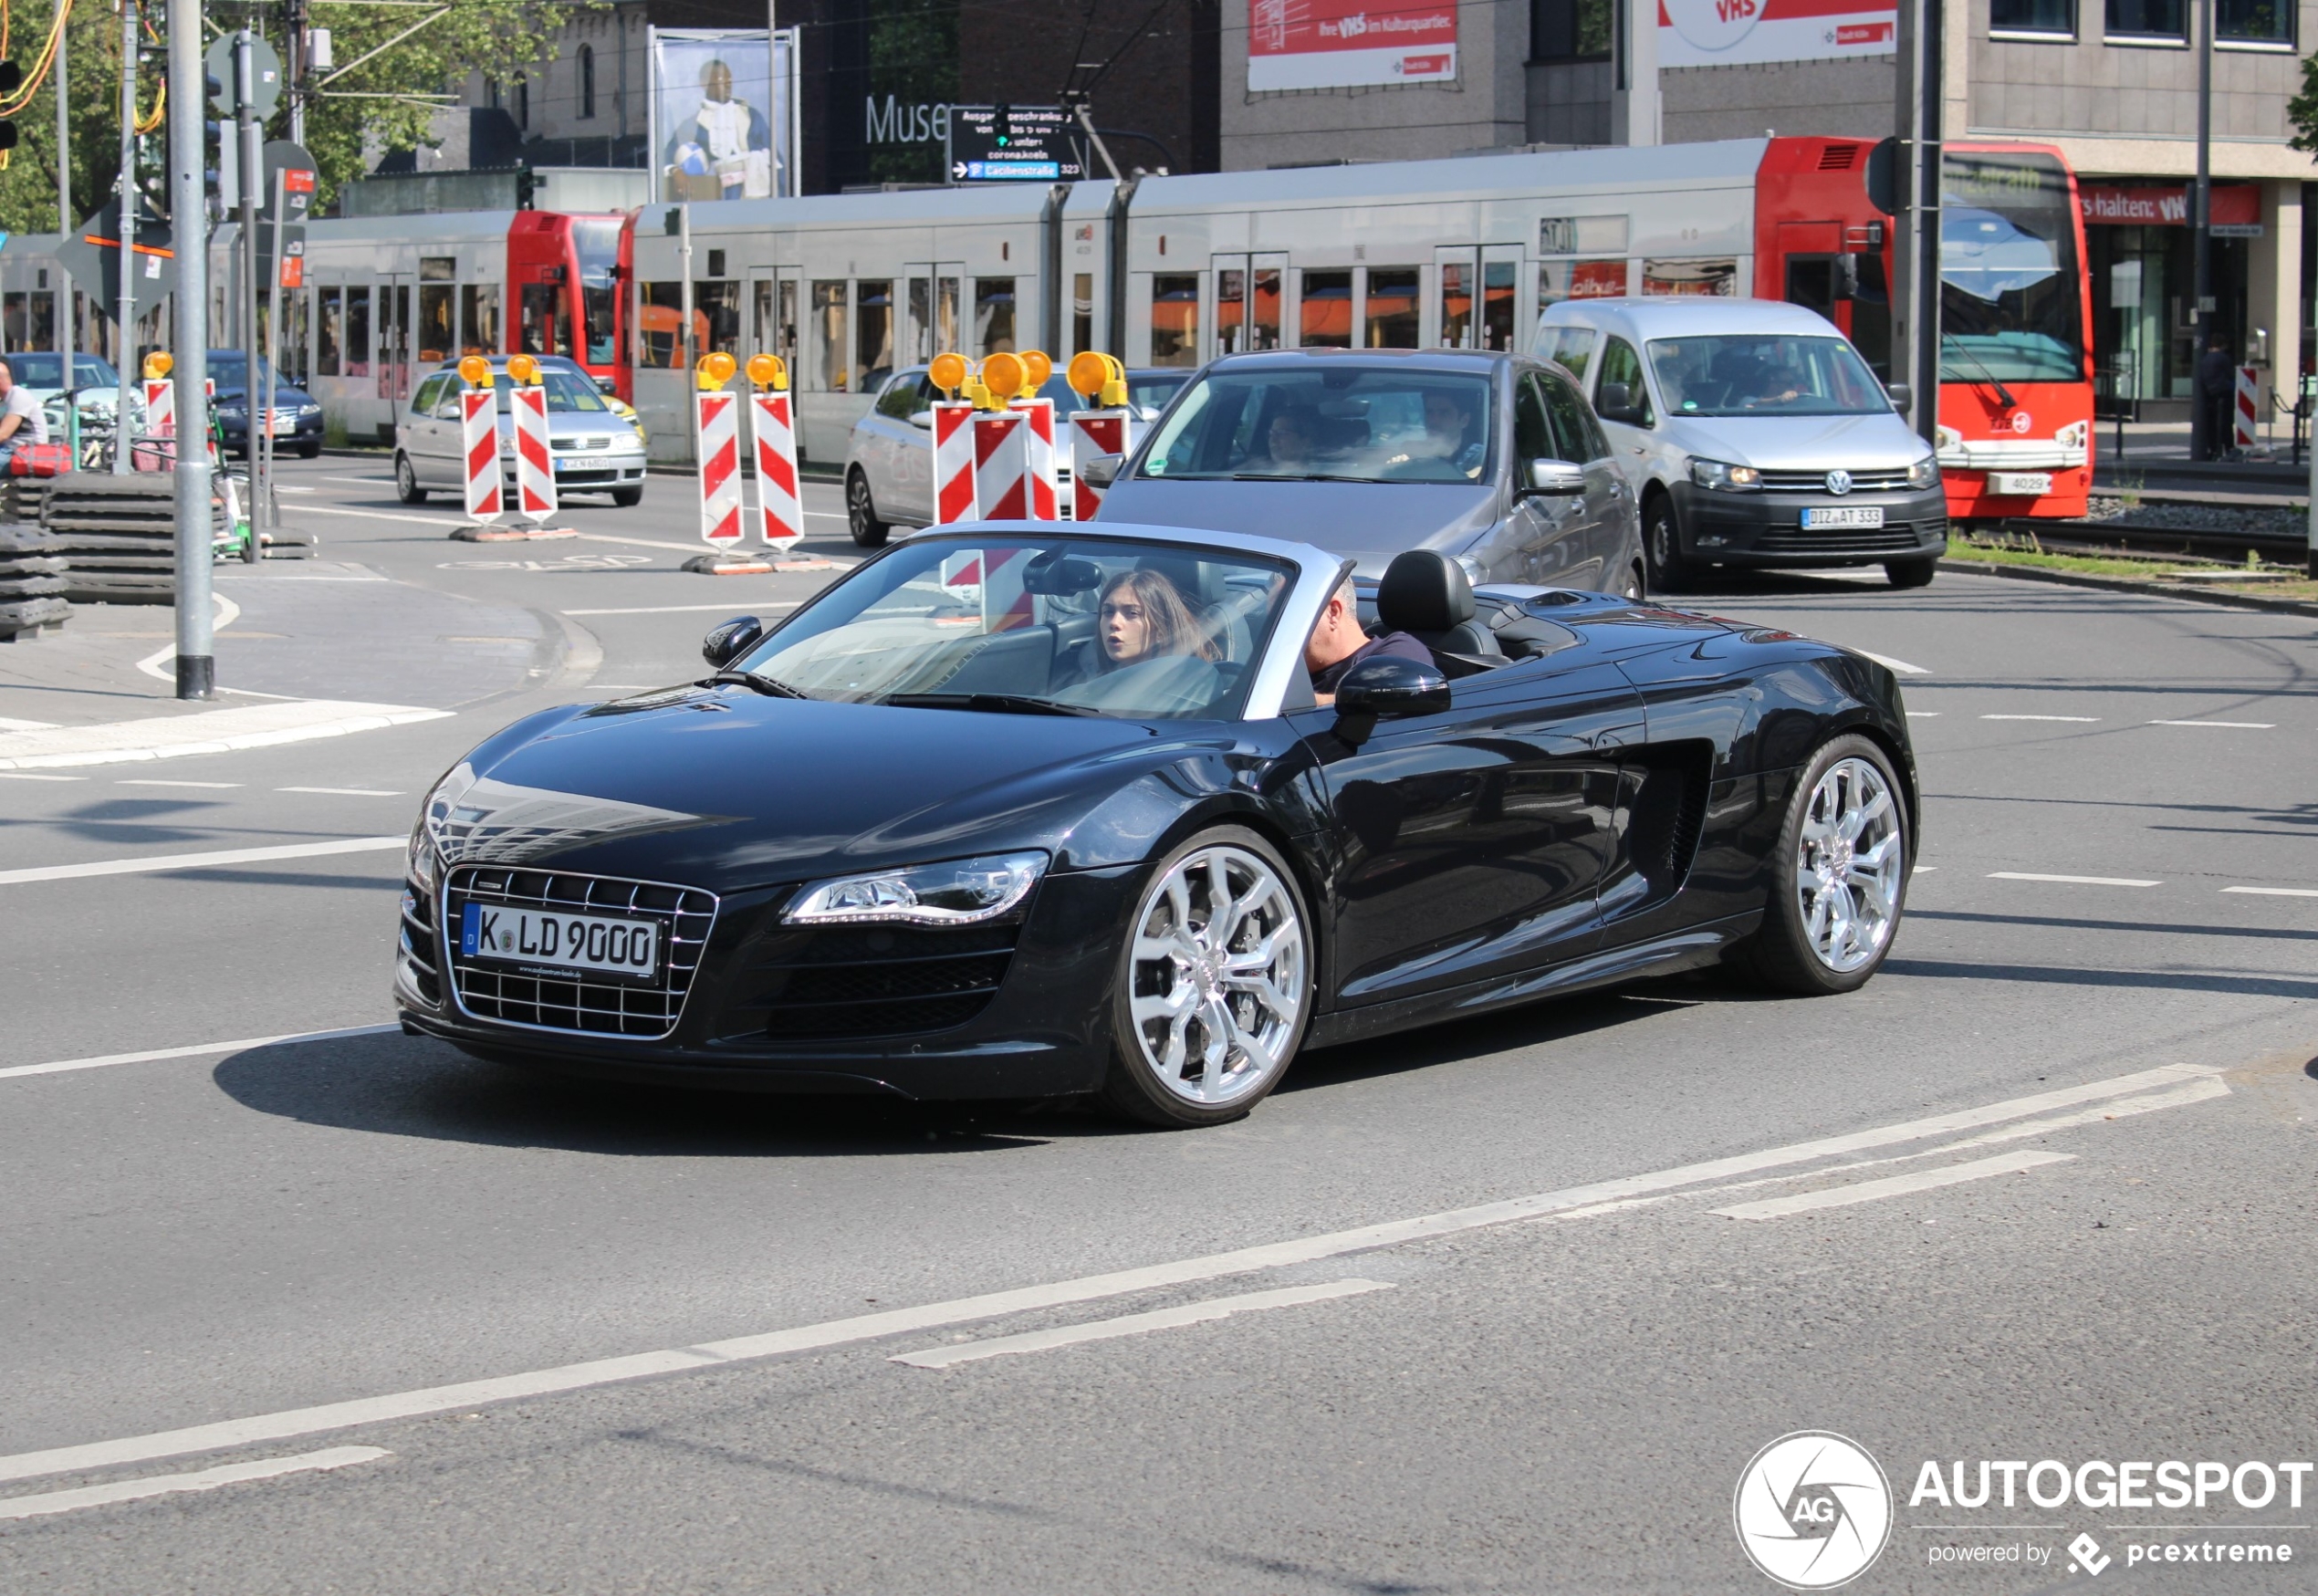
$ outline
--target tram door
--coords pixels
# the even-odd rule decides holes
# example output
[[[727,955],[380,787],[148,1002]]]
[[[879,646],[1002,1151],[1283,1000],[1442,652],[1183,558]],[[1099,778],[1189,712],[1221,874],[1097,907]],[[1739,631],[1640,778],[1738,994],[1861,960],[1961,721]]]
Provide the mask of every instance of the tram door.
[[[1519,313],[1523,257],[1519,245],[1441,246],[1436,250],[1436,347],[1511,350],[1519,338]]]
[[[375,294],[376,396],[390,407],[389,425],[410,392],[414,311],[414,277],[410,273],[381,276]]]
[[[1283,310],[1288,256],[1284,254],[1215,255],[1215,356],[1282,348]]]
[[[959,316],[964,269],[963,263],[914,263],[903,267],[907,286],[900,356],[910,363],[924,363],[941,352],[964,352]]]
[[[789,371],[792,391],[798,386],[799,274],[795,268],[778,268],[752,270],[748,286],[749,352],[769,354],[781,360]]]

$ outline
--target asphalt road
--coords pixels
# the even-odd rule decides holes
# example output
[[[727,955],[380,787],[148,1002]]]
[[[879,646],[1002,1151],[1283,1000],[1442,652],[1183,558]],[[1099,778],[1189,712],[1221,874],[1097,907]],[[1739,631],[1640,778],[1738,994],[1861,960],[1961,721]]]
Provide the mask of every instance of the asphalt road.
[[[2318,630],[2310,621],[1948,574],[1916,593],[1844,579],[1759,579],[1694,601],[1865,648],[1903,666],[1927,796],[1922,863],[1893,964],[1853,997],[1772,1001],[1715,975],[1663,982],[1310,1056],[1248,1121],[1200,1134],[1144,1134],[1078,1111],[714,1099],[534,1080],[397,1034],[309,1035],[386,1022],[399,855],[391,844],[110,874],[80,866],[398,837],[435,775],[483,735],[531,708],[695,674],[707,624],[804,599],[832,572],[714,579],[677,570],[693,540],[680,481],[655,477],[641,511],[576,507],[577,539],[526,546],[451,544],[452,510],[395,506],[382,468],[339,457],[289,468],[287,515],[323,535],[321,559],[226,574],[221,679],[255,692],[430,709],[438,717],[283,746],[0,777],[0,1523],[5,1591],[1749,1591],[1771,1590],[1733,1533],[1732,1493],[1758,1449],[1793,1430],[1838,1432],[1875,1457],[1896,1494],[1887,1544],[1857,1591],[2306,1591],[2318,1544],[2318,1477],[2273,1471],[2318,1455],[2310,1189],[2317,1126]],[[2268,1463],[2276,1497],[2170,1507],[1919,1501],[1926,1461]],[[168,627],[161,610],[76,616],[68,670],[0,655],[0,717],[71,725],[176,715],[132,664]],[[2259,1544],[2292,1562],[2150,1564],[2150,1547]],[[833,488],[813,485],[811,553],[851,559]]]

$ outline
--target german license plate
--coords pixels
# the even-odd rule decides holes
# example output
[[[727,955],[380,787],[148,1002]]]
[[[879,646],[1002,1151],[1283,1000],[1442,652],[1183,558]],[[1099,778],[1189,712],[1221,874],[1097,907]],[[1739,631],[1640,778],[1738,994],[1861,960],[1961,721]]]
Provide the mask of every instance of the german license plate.
[[[576,470],[600,470],[608,468],[610,463],[607,458],[600,456],[572,456],[564,458],[559,464],[561,468]]]
[[[1803,510],[1801,525],[1807,529],[1881,527],[1885,523],[1885,509],[1881,506],[1811,507]]]
[[[2052,493],[2052,480],[2051,473],[1990,473],[1989,480],[1989,492],[1993,495],[2006,496],[2040,496]]]
[[[465,904],[461,930],[461,953],[465,956],[559,971],[584,971],[645,980],[656,975],[661,925],[655,921],[558,913],[533,907],[506,907],[472,902]]]

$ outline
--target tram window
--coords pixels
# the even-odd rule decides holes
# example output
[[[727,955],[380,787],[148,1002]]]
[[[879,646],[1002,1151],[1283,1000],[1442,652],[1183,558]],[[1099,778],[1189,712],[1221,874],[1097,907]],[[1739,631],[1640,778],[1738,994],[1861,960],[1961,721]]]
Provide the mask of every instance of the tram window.
[[[685,363],[680,335],[682,316],[682,285],[674,280],[639,283],[636,337],[636,363],[641,367],[682,370]]]
[[[298,291],[290,294],[285,303],[285,318],[279,351],[279,371],[281,379],[298,386],[304,386],[309,379],[308,342],[310,297],[307,292]]]
[[[1352,273],[1349,270],[1307,270],[1302,273],[1299,316],[1298,342],[1301,348],[1352,348]]]
[[[1082,351],[1093,348],[1093,278],[1091,274],[1079,273],[1072,276],[1072,351]]]
[[[1538,309],[1566,299],[1624,296],[1626,292],[1627,263],[1624,258],[1586,260],[1548,260],[1540,264]]]
[[[343,332],[343,297],[341,288],[327,287],[318,291],[318,307],[316,323],[316,370],[318,375],[334,377],[340,374],[340,353]]]
[[[461,352],[490,355],[501,352],[500,346],[497,284],[463,286],[461,289],[461,319],[465,340]]]
[[[847,284],[843,281],[815,280],[810,287],[810,337],[812,347],[812,386],[828,391],[850,391],[847,360]]]
[[[343,374],[349,377],[368,377],[371,373],[371,290],[367,287],[350,287],[346,290],[345,334],[343,350]]]
[[[936,279],[935,306],[935,334],[937,351],[960,349],[960,341],[958,337],[960,285],[959,278],[953,276],[941,276]]]
[[[581,294],[585,329],[586,360],[590,364],[603,365],[611,363],[614,358],[615,335],[614,325],[616,288],[607,282],[603,286],[583,285]]]
[[[907,278],[907,301],[912,346],[910,358],[918,363],[929,360],[934,354],[941,351],[932,347],[934,339],[931,279],[924,277]]]
[[[893,285],[891,280],[861,280],[856,284],[855,303],[856,366],[861,391],[867,391],[885,380],[894,366]]]
[[[1151,363],[1155,366],[1197,366],[1200,278],[1197,274],[1159,274],[1153,276],[1150,318]]]
[[[1367,272],[1364,347],[1414,349],[1420,347],[1418,306],[1420,288],[1420,268],[1370,268]]]
[[[1462,262],[1444,262],[1438,268],[1440,299],[1439,346],[1448,348],[1473,347],[1474,267],[1469,260]]]
[[[5,303],[5,335],[7,348],[13,350],[45,350],[57,349],[54,294],[51,290],[8,291]]]
[[[454,304],[453,285],[445,282],[425,282],[419,287],[417,338],[419,360],[431,364],[449,359],[457,344],[453,318]],[[422,260],[423,268],[430,263]]]
[[[1247,339],[1246,316],[1247,274],[1245,269],[1217,270],[1216,300],[1216,349],[1218,355],[1241,352],[1251,347]]]
[[[1480,348],[1496,350],[1509,350],[1514,348],[1519,264],[1511,261],[1489,261],[1483,265],[1483,303]]]
[[[1737,261],[1730,257],[1643,260],[1641,293],[1645,296],[1687,297],[1733,297],[1736,293]]]
[[[1280,348],[1282,271],[1277,267],[1255,268],[1250,275],[1250,292],[1248,303],[1248,349],[1259,350]]]
[[[560,284],[525,284],[521,289],[520,340],[522,351],[535,355],[560,354],[568,351],[569,342]]]
[[[694,360],[714,350],[739,356],[741,323],[741,284],[732,280],[696,280],[694,284],[694,339],[700,347],[694,351]]]
[[[1016,277],[975,278],[974,324],[976,350],[982,356],[1016,349]]]

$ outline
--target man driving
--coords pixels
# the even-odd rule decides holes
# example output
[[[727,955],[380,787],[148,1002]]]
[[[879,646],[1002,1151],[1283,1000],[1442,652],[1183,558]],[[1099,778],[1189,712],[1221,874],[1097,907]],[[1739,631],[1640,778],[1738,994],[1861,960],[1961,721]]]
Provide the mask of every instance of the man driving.
[[[1425,433],[1422,453],[1450,462],[1468,476],[1477,475],[1487,454],[1483,442],[1475,432],[1470,398],[1457,389],[1427,388],[1423,396]]]
[[[1330,705],[1344,676],[1362,660],[1381,655],[1404,658],[1426,664],[1435,664],[1433,653],[1423,642],[1407,632],[1394,631],[1371,639],[1359,621],[1356,588],[1352,578],[1347,575],[1327,602],[1305,647],[1305,659],[1318,704]]]

